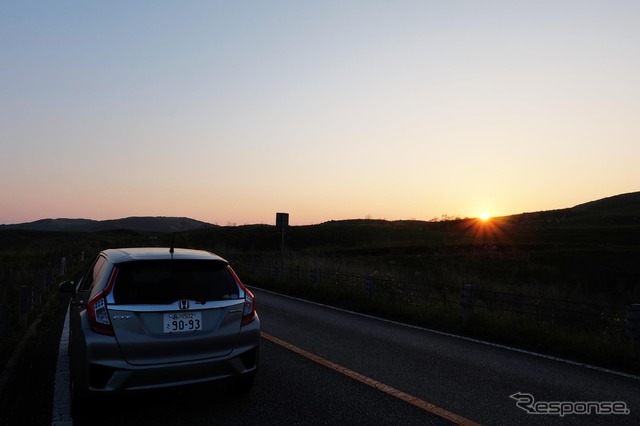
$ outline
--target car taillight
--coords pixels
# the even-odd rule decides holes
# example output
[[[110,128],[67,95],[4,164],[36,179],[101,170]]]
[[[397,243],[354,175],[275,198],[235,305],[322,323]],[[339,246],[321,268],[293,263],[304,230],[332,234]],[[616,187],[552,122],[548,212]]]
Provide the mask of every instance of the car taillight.
[[[90,327],[94,332],[107,335],[115,335],[109,318],[104,292],[100,292],[90,300],[87,305],[87,309]]]
[[[113,284],[117,275],[118,269],[114,268],[111,273],[109,280],[105,289],[93,297],[87,304],[87,311],[90,328],[96,333],[114,336],[114,331],[109,316],[107,307],[106,298],[113,287]]]
[[[246,325],[250,323],[255,320],[256,316],[254,297],[252,293],[247,289],[245,287],[245,300],[243,308],[243,313],[241,323],[241,325]]]
[[[231,267],[227,264],[227,268],[232,275],[239,286],[241,287],[245,294],[241,324],[243,326],[248,324],[252,322],[257,318],[257,314],[255,308],[255,299],[253,294],[245,287]]]

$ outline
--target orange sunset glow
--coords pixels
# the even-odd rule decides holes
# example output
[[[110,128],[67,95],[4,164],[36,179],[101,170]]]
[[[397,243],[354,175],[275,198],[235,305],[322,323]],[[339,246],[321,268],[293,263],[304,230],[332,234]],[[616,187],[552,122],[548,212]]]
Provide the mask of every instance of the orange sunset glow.
[[[4,148],[0,157],[0,224],[22,223],[43,218],[87,218],[100,220],[136,216],[184,216],[219,225],[272,223],[276,211],[290,212],[292,226],[355,218],[431,220],[442,216],[477,217],[490,226],[493,217],[567,207],[638,189],[640,61],[635,53],[640,35],[640,3],[565,1],[559,3],[474,1],[456,2],[240,2],[162,3],[143,1],[129,5],[100,1],[77,8],[12,2],[0,4],[0,25],[8,36],[0,38],[2,52],[0,136]]]

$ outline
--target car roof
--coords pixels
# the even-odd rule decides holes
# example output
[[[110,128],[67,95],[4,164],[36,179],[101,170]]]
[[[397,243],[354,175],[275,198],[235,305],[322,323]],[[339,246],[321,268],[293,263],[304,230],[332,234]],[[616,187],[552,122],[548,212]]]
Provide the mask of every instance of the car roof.
[[[170,252],[170,248],[166,247],[133,247],[131,248],[125,248],[109,249],[102,251],[109,261],[113,263],[120,263],[144,260],[168,260],[172,259],[179,260],[212,260],[227,263],[227,261],[221,257],[212,253],[206,251],[180,248],[175,248],[173,254]]]

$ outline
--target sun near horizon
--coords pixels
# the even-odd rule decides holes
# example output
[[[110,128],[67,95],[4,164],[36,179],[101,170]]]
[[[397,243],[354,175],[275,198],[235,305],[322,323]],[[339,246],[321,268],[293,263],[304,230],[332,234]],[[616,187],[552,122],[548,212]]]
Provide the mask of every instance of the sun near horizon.
[[[490,214],[486,212],[481,212],[478,217],[482,222],[486,222],[492,219]]]

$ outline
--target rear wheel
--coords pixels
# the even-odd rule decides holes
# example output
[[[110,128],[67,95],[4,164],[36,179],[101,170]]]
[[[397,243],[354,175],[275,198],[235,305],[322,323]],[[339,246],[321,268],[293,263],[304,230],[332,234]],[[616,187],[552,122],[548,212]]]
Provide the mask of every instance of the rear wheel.
[[[233,394],[240,395],[246,394],[250,392],[252,388],[255,381],[255,374],[251,374],[249,375],[243,376],[239,378],[234,379],[228,383],[228,388]]]
[[[91,409],[92,399],[79,392],[73,378],[73,374],[71,374],[70,383],[70,409],[71,415],[74,420],[79,421],[87,420],[92,410]]]

